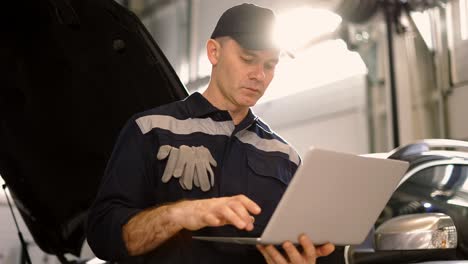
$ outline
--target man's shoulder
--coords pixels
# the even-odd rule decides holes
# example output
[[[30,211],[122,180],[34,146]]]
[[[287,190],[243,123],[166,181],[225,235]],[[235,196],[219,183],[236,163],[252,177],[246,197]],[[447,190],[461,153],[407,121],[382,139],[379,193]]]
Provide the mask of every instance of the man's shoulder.
[[[186,105],[186,102],[182,100],[178,100],[180,101],[177,101],[166,104],[149,109],[135,114],[132,118],[136,120],[143,117],[150,116],[160,115],[171,116],[178,119],[184,119],[188,118],[188,113]]]
[[[283,143],[289,145],[289,143],[285,140],[277,133],[273,130],[271,128],[265,121],[258,117],[256,119],[256,128],[254,129],[257,134],[261,137],[267,139],[274,139],[278,140]]]
[[[153,128],[158,127],[162,124],[163,125],[171,122],[171,120],[184,120],[190,118],[189,112],[187,108],[187,103],[183,100],[179,100],[181,101],[176,101],[134,114],[128,121],[128,123],[132,123],[137,125],[140,129],[143,134],[145,134],[153,129]]]
[[[251,136],[254,134],[246,134],[246,137],[242,139],[247,142],[252,144],[257,149],[262,151],[266,153],[276,153],[281,155],[285,155],[285,157],[298,166],[300,163],[300,157],[295,148],[279,135],[264,121],[257,117],[254,125],[249,128],[247,133],[255,133],[257,136]]]

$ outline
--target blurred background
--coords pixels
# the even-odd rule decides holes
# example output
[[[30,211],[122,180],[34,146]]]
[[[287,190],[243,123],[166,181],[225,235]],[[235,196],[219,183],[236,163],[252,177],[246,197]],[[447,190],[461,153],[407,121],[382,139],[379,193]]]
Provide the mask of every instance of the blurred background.
[[[277,27],[279,45],[296,55],[294,60],[284,54],[277,68],[276,76],[266,94],[255,108],[255,112],[264,119],[281,135],[303,153],[308,146],[312,145],[356,153],[381,152],[424,138],[441,138],[468,139],[468,126],[463,116],[468,110],[464,103],[468,98],[468,72],[466,60],[468,52],[467,0],[439,1],[320,1],[302,0],[278,1],[249,1],[252,3],[274,9],[279,19]],[[137,14],[158,43],[190,92],[203,90],[208,82],[211,67],[206,57],[205,46],[217,20],[224,10],[243,1],[188,0],[129,0],[121,2]],[[389,48],[389,36],[392,43]]]

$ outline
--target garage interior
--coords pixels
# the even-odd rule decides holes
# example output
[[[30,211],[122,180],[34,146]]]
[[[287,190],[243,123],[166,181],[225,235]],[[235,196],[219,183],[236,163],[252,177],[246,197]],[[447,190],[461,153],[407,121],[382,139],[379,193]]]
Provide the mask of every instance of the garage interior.
[[[278,39],[285,51],[281,56],[274,80],[264,96],[252,110],[263,119],[302,155],[311,146],[357,154],[384,153],[405,145],[425,139],[448,139],[468,141],[467,103],[468,93],[468,0],[384,0],[380,1],[320,0],[251,0],[250,3],[270,8],[278,15]],[[164,53],[189,93],[202,92],[208,83],[211,68],[206,56],[205,44],[222,12],[228,8],[243,2],[231,0],[119,0],[118,4],[128,9],[138,17]],[[6,196],[2,189],[0,196],[0,264],[24,263],[24,256]],[[14,208],[19,228],[23,233],[33,263],[60,263],[59,259],[42,251],[35,243],[18,211]],[[80,258],[93,258],[93,252],[84,244]],[[468,178],[463,191],[468,195]],[[67,253],[67,259],[77,258]],[[0,177],[0,185],[6,183]],[[464,206],[468,208],[468,199]]]

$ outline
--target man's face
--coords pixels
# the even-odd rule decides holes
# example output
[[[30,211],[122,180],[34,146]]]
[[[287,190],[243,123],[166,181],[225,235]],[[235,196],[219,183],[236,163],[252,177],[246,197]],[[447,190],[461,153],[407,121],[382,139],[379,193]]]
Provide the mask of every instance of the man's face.
[[[276,65],[279,59],[279,50],[274,49],[266,50],[248,50],[241,47],[237,42],[230,38],[224,38],[220,43],[220,48],[219,59],[216,65],[214,65],[215,81],[221,92],[230,102],[239,107],[252,107],[261,98],[272,80],[274,76]]]

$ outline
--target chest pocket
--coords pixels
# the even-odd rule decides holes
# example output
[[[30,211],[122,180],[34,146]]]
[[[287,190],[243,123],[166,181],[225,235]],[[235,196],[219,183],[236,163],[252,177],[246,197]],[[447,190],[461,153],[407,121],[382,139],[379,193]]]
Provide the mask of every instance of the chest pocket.
[[[262,209],[261,214],[255,217],[254,230],[255,235],[259,235],[263,231],[278,203],[285,191],[292,177],[292,170],[289,159],[276,155],[265,154],[264,152],[248,150],[247,155],[248,181],[248,188],[247,193],[248,197],[258,204]]]

